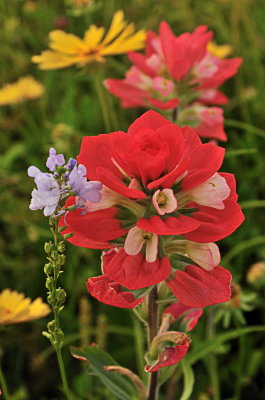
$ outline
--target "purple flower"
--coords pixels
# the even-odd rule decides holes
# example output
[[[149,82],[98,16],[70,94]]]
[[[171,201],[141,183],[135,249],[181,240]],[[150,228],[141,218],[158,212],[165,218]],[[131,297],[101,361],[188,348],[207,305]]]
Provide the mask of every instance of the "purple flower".
[[[28,174],[30,177],[34,177],[34,180],[37,186],[37,190],[33,188],[31,202],[29,208],[32,210],[44,209],[44,215],[49,216],[53,214],[59,202],[61,194],[60,188],[53,175],[48,173],[42,173],[36,166],[32,166],[28,168]]]
[[[49,152],[49,156],[46,163],[47,168],[51,171],[55,171],[56,167],[64,165],[65,161],[64,156],[61,154],[56,155],[56,151],[54,148],[50,148]]]
[[[65,161],[64,156],[61,154],[56,155],[56,150],[51,147],[46,165],[53,173],[44,173],[34,166],[30,166],[28,169],[28,175],[34,179],[37,189],[32,190],[32,198],[29,208],[32,210],[44,209],[44,215],[49,216],[54,214],[60,202],[61,201],[72,195],[76,196],[76,207],[83,209],[84,214],[86,211],[85,205],[86,201],[95,202],[99,202],[101,199],[100,191],[103,185],[99,182],[87,181],[86,174],[86,169],[84,165],[77,165],[77,161],[71,157],[68,162],[68,163],[64,165]],[[57,211],[57,215],[64,212],[63,208],[60,212]],[[57,167],[62,167],[58,169]]]
[[[92,202],[99,202],[101,199],[100,189],[102,188],[102,183],[96,181],[88,182],[85,176],[86,174],[86,169],[84,165],[80,164],[78,167],[74,166],[68,178],[67,184],[73,189],[80,198],[87,201],[88,200]]]

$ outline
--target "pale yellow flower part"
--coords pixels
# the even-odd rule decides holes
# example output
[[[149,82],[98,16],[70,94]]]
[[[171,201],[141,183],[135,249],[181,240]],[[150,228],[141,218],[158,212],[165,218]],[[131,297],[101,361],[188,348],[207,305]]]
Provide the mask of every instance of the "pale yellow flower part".
[[[42,84],[38,82],[31,76],[21,77],[18,81],[10,84],[5,84],[0,90],[0,105],[5,105],[14,104],[28,100],[35,99],[41,97],[44,92],[44,88]]]
[[[13,291],[9,289],[4,289],[0,294],[0,325],[5,325],[12,324],[29,321],[41,318],[49,314],[51,311],[50,307],[46,304],[42,302],[41,298],[37,298],[35,301],[31,302],[31,299],[25,298],[24,294]]]
[[[226,58],[232,51],[232,46],[226,44],[224,45],[218,45],[214,42],[209,42],[208,46],[207,47],[207,51],[212,55],[221,58]]]
[[[85,31],[83,40],[74,35],[60,30],[51,31],[49,35],[50,43],[49,48],[52,50],[44,50],[41,54],[32,57],[33,62],[39,64],[40,69],[48,70],[65,68],[76,64],[81,67],[92,62],[105,62],[104,56],[121,54],[130,51],[138,50],[144,47],[145,43],[146,34],[144,30],[135,31],[134,24],[128,24],[124,19],[124,14],[121,9],[114,14],[109,30],[104,37],[105,32],[105,28],[92,25]]]

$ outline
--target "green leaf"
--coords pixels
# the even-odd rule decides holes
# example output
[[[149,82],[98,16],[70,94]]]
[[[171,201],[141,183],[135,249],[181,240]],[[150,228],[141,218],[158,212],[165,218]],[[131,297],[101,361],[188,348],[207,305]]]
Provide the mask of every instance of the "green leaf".
[[[187,362],[182,361],[180,364],[182,371],[184,380],[183,385],[183,390],[180,400],[188,400],[190,397],[192,393],[195,380],[193,369],[187,364],[185,363]]]
[[[214,350],[223,343],[230,340],[234,339],[246,334],[257,332],[265,332],[265,325],[258,325],[260,326],[245,327],[229,331],[223,334],[219,335],[212,339],[197,345],[195,350],[188,353],[185,358],[185,363],[191,366],[198,361],[206,356],[209,352]]]
[[[107,353],[102,350],[97,346],[91,346],[93,347],[80,348],[70,347],[71,354],[75,357],[89,362],[90,372],[100,378],[101,382],[105,384],[107,388],[119,398],[123,400],[130,400],[137,399],[137,393],[136,389],[126,377],[114,372],[109,372],[104,369],[105,366],[112,365],[118,365],[116,361]]]

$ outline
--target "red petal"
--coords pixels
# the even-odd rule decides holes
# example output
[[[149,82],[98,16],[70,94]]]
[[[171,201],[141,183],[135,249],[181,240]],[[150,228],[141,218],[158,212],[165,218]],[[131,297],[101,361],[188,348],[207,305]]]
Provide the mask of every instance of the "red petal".
[[[191,161],[188,169],[188,173],[186,177],[182,180],[181,184],[182,190],[186,191],[204,182],[208,179],[219,169],[222,164],[224,156],[225,149],[212,144],[207,143],[197,147],[190,154]]]
[[[132,136],[133,136],[142,128],[149,128],[153,130],[156,130],[160,127],[164,125],[170,124],[172,123],[163,117],[158,113],[152,110],[149,110],[140,117],[134,121],[131,125],[128,130],[128,134]]]
[[[79,156],[77,158],[79,163],[85,165],[87,172],[87,177],[91,180],[98,180],[97,167],[100,166],[110,170],[118,177],[122,176],[120,172],[115,166],[111,160],[111,156],[110,141],[116,134],[120,134],[122,132],[114,132],[107,135],[101,135],[88,137],[84,137],[82,141],[80,152]]]
[[[228,301],[231,295],[230,283],[232,277],[230,272],[220,266],[215,267],[212,271],[208,272],[196,266],[190,265],[186,267],[185,271],[176,271],[173,279],[168,279],[166,282],[167,285],[180,302],[191,307],[203,307]]]
[[[156,76],[156,72],[147,64],[147,60],[146,56],[136,52],[129,52],[127,55],[131,62],[135,64],[141,71],[153,78]]]
[[[141,218],[137,223],[138,227],[149,232],[155,233],[159,235],[176,235],[181,234],[195,230],[199,226],[199,222],[193,218],[183,215],[176,217],[168,217],[163,220],[158,216],[154,216],[149,219]]]
[[[233,201],[229,200],[225,200],[224,203],[225,207],[222,211],[214,208],[202,206],[195,206],[199,209],[191,216],[196,219],[200,224],[198,228],[191,232],[187,233],[183,235],[186,239],[194,241],[201,243],[205,243],[217,241],[231,234],[241,225],[244,220],[244,216],[241,209],[239,205]]]
[[[132,189],[125,185],[121,179],[117,178],[117,177],[112,171],[105,168],[98,167],[97,170],[98,177],[101,182],[106,186],[112,190],[126,197],[141,199],[146,198],[146,197],[145,193],[137,189]]]
[[[101,275],[101,276],[89,278],[86,285],[88,291],[92,296],[96,298],[101,302],[116,307],[132,309],[141,304],[144,298],[136,299],[131,292],[125,292],[121,291],[121,286],[114,281],[110,279],[105,275]]]
[[[147,262],[142,254],[140,253],[134,256],[131,256],[125,253],[124,249],[121,249],[111,261],[106,265],[104,265],[104,273],[110,278],[127,288],[131,290],[147,287],[158,283],[164,280],[169,276],[171,269],[170,260],[166,257],[159,259],[152,263]]]
[[[84,241],[87,245],[99,242],[99,247],[95,248],[106,248],[102,242],[104,242],[115,239],[124,235],[127,231],[121,228],[120,222],[115,218],[118,211],[115,207],[109,208],[89,213],[80,216],[80,209],[67,212],[61,219],[61,225],[66,225],[66,231],[63,233],[72,233],[79,235],[75,239],[71,238],[72,243],[82,246]]]

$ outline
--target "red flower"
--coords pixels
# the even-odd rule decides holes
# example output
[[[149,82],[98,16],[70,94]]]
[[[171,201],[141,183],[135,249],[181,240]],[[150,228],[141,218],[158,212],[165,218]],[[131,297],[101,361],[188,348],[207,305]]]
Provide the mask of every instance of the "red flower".
[[[61,224],[66,226],[64,233],[75,233],[68,241],[83,247],[102,248],[121,247],[109,261],[103,263],[104,274],[111,280],[131,290],[154,285],[168,278],[171,271],[169,256],[175,252],[187,256],[210,273],[196,266],[191,268],[201,271],[200,276],[205,276],[205,286],[198,280],[191,279],[190,272],[177,271],[177,278],[183,275],[188,275],[187,284],[191,286],[191,280],[195,285],[194,293],[202,289],[206,292],[212,281],[218,286],[217,294],[211,298],[206,296],[204,303],[211,304],[230,298],[226,280],[213,279],[221,267],[216,267],[219,263],[220,258],[217,246],[211,243],[224,237],[233,232],[242,222],[244,217],[237,202],[234,177],[230,174],[216,173],[223,161],[224,149],[211,144],[203,144],[193,130],[187,127],[181,128],[171,123],[155,112],[149,111],[135,121],[130,127],[127,133],[121,131],[95,137],[84,137],[78,161],[86,166],[88,179],[99,181],[103,184],[101,192],[101,200],[97,203],[86,202],[83,210],[68,211],[61,219]],[[176,296],[183,304],[200,307],[201,298],[190,304],[188,299],[181,300],[172,280],[168,280]],[[75,199],[71,197],[66,205],[75,204]],[[184,238],[196,243],[188,243]],[[174,235],[182,235],[181,239]],[[220,298],[218,290],[223,294]]]
[[[160,353],[156,364],[152,366],[148,365],[146,365],[145,370],[147,372],[153,372],[157,371],[161,368],[173,365],[179,362],[186,354],[189,348],[189,343],[186,343],[182,345],[170,346],[166,346],[164,350]]]
[[[132,51],[128,55],[133,65],[126,73],[125,79],[107,79],[104,84],[110,92],[120,98],[122,107],[153,107],[159,109],[175,109],[180,103],[180,109],[185,112],[186,107],[193,106],[194,102],[198,104],[224,104],[229,100],[226,96],[216,89],[236,73],[241,63],[240,57],[227,60],[216,57],[209,53],[207,47],[212,37],[212,32],[208,32],[206,26],[198,26],[193,33],[185,33],[179,36],[175,36],[166,22],[161,22],[158,36],[150,31],[147,36],[146,56]],[[203,137],[210,137],[226,141],[226,136],[223,130],[223,121],[213,123],[213,118],[209,115],[198,128],[197,133]]]

